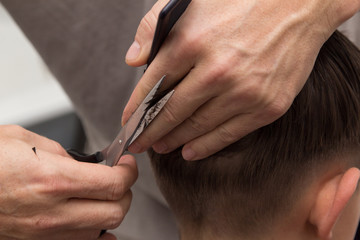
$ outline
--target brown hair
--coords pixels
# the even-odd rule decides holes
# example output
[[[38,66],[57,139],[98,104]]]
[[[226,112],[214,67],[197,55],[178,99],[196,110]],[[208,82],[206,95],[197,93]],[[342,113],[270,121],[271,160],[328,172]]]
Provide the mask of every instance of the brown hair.
[[[196,229],[212,225],[214,232],[226,232],[244,235],[250,235],[266,226],[277,217],[289,210],[293,205],[297,196],[301,194],[301,190],[321,166],[328,163],[333,155],[350,148],[358,147],[360,142],[360,51],[345,37],[336,31],[323,46],[319,54],[312,72],[303,89],[296,98],[287,113],[271,124],[261,128],[219,152],[203,160],[191,162],[183,160],[180,149],[164,155],[157,154],[150,150],[153,168],[161,190],[178,219],[183,224],[188,222]]]

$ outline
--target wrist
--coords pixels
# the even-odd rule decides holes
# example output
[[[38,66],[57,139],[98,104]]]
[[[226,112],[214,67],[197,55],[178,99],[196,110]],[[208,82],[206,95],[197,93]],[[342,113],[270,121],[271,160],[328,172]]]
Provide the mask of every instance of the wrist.
[[[335,28],[336,28],[350,18],[359,11],[360,11],[360,0],[337,0],[333,2],[333,11],[328,17],[329,19],[333,19]]]
[[[304,16],[304,23],[308,25],[307,28],[311,30],[307,32],[312,40],[313,44],[315,39],[315,43],[322,45],[340,25],[357,13],[360,9],[360,0],[307,0],[307,5]]]

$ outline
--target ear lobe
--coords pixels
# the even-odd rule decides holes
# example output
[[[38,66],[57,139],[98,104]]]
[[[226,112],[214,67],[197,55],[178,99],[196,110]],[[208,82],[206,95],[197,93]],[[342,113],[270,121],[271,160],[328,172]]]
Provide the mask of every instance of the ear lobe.
[[[311,211],[309,218],[310,223],[314,225],[317,229],[317,234],[320,239],[330,239],[332,235],[332,231],[335,224],[344,209],[356,190],[360,176],[360,171],[356,168],[352,168],[343,173],[335,176],[326,182],[324,186],[320,190],[317,196],[316,201]]]

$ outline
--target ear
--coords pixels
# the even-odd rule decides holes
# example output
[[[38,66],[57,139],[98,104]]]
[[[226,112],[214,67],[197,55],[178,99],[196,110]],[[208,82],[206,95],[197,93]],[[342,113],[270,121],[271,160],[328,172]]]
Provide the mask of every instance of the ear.
[[[310,223],[314,225],[317,229],[317,234],[320,239],[330,239],[332,235],[332,231],[336,222],[349,201],[355,192],[357,187],[360,176],[360,171],[356,168],[351,168],[344,173],[334,176],[325,183],[319,191],[317,196],[316,201],[311,211],[309,218]]]

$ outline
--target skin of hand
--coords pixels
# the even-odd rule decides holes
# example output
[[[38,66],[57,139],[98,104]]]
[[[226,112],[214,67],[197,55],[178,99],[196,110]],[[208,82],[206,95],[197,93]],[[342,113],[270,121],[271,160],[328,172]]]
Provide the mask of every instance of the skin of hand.
[[[251,132],[274,121],[286,112],[293,100],[302,88],[311,71],[317,55],[322,45],[339,25],[358,11],[360,7],[360,1],[344,0],[294,0],[290,1],[276,0],[193,0],[186,11],[173,28],[156,57],[137,85],[123,113],[124,124],[149,91],[163,75],[167,74],[166,88],[183,79],[175,88],[175,93],[158,116],[140,137],[128,148],[133,152],[142,152],[151,146],[159,153],[169,152],[180,146],[184,145],[182,152],[184,159],[195,160],[203,158],[218,151]],[[142,20],[138,28],[134,42],[128,51],[125,62],[132,66],[140,66],[146,63],[150,50],[158,14],[168,1],[159,0]]]
[[[121,223],[129,208],[132,196],[130,189],[137,177],[138,172],[135,160],[132,156],[123,156],[117,166],[111,167],[99,164],[83,163],[73,160],[58,143],[24,129],[18,126],[6,125],[0,127],[0,239],[5,240],[23,239],[30,240],[53,240],[72,239],[83,240],[98,239],[99,236],[101,229],[114,229]],[[99,239],[106,240],[116,239],[113,235],[106,233]],[[36,154],[32,148],[36,146]]]
[[[114,235],[109,233],[107,233],[103,234],[100,238],[97,239],[100,240],[116,240],[117,239]]]

